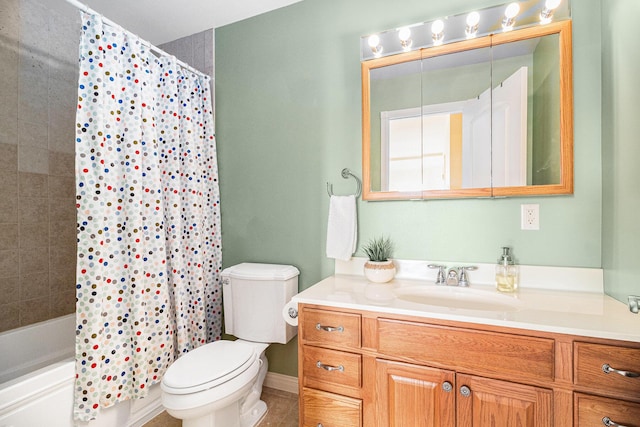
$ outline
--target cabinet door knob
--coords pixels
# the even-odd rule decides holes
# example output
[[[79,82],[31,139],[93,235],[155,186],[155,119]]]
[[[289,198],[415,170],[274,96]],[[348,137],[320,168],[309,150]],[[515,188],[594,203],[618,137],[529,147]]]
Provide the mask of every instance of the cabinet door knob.
[[[342,372],[345,370],[344,369],[343,365],[335,366],[323,364],[322,362],[318,361],[316,365],[317,367],[331,372],[332,371],[337,371]]]
[[[461,386],[460,388],[460,392],[463,397],[468,397],[471,395],[471,391],[469,387],[467,386]]]
[[[322,423],[318,423],[317,426],[318,427],[323,427],[323,424]]]
[[[344,330],[343,326],[336,326],[338,327],[330,326],[326,326],[322,325],[319,323],[316,324],[316,329],[318,330],[322,330],[328,332],[343,332]]]
[[[608,417],[605,416],[602,420],[603,425],[609,427],[627,427],[625,426],[617,423],[613,421]]]
[[[637,373],[632,371],[628,371],[620,370],[613,368],[608,364],[604,364],[602,367],[603,372],[606,374],[613,373],[611,372],[616,373],[625,377],[632,378],[636,378],[640,377],[640,373]]]
[[[450,392],[453,388],[452,384],[450,382],[446,381],[442,383],[442,389],[446,392]]]

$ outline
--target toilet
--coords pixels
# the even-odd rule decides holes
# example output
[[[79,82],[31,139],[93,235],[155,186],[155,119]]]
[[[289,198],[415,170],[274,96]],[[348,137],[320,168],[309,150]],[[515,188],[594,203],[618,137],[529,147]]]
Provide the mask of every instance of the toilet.
[[[297,333],[297,328],[286,323],[282,314],[283,308],[298,291],[298,269],[289,265],[242,263],[226,269],[221,273],[223,295],[225,333],[238,337],[237,341],[222,340],[206,344],[193,350],[176,360],[167,370],[161,382],[162,403],[167,412],[175,418],[181,419],[183,427],[254,427],[263,418],[267,410],[266,404],[260,398],[262,387],[268,368],[268,363],[264,352],[270,343],[288,343]]]

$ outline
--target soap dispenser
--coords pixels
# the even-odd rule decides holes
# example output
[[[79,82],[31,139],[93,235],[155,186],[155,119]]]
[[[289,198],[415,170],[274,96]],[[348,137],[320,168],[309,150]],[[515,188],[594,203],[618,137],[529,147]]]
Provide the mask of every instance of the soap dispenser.
[[[510,252],[510,247],[502,247],[503,252],[496,266],[496,273],[495,277],[497,290],[501,292],[505,292],[512,293],[516,291],[518,287],[519,272],[518,267],[514,262]]]

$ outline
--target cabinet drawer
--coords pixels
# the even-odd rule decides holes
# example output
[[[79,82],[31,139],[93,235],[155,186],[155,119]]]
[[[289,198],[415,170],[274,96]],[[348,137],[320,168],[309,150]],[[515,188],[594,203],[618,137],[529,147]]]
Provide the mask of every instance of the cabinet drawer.
[[[402,359],[432,365],[442,366],[508,380],[516,379],[549,381],[554,379],[554,340],[549,339],[448,327],[385,319],[378,319],[378,332],[379,352],[392,356],[400,356]]]
[[[358,389],[361,385],[361,355],[339,351],[309,346],[304,346],[303,350],[304,354],[303,361],[303,385],[319,388],[323,388],[323,384],[343,386]]]
[[[574,342],[575,370],[575,384],[580,387],[588,388],[589,391],[604,392],[617,396],[626,396],[635,400],[640,400],[640,377],[626,377],[615,372],[605,373],[602,366],[606,364],[615,369],[640,374],[640,349],[627,348],[623,347],[579,342]]]
[[[361,344],[361,316],[356,314],[342,313],[332,311],[303,308],[302,327],[301,329],[302,339],[305,344],[313,344],[327,346],[335,346],[347,348],[360,348]]]
[[[320,425],[324,427],[358,427],[362,426],[362,404],[361,400],[307,388],[304,388],[302,401],[303,407],[302,427],[316,427]]]
[[[575,425],[579,427],[588,427],[603,426],[608,425],[602,420],[606,417],[614,423],[628,427],[640,427],[640,404],[600,397],[591,396],[586,394],[576,393],[575,397],[576,417]]]

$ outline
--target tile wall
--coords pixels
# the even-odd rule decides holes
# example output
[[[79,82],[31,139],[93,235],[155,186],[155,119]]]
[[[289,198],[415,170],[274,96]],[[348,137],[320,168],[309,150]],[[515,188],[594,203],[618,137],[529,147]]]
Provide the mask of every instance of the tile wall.
[[[210,29],[205,31],[185,37],[160,45],[159,47],[169,54],[173,55],[178,59],[184,62],[194,68],[214,78],[215,65],[214,44],[214,30]],[[211,80],[211,90],[214,92],[215,81]],[[215,97],[212,92],[212,101],[215,101]],[[215,103],[214,105],[214,113],[215,111]]]
[[[67,314],[75,311],[75,285],[76,233],[74,167],[74,138],[79,27],[79,15],[62,16],[35,0],[0,0],[0,332]]]

